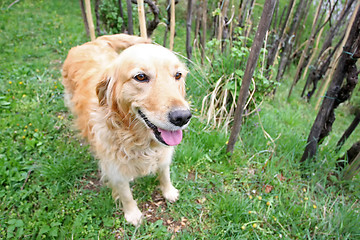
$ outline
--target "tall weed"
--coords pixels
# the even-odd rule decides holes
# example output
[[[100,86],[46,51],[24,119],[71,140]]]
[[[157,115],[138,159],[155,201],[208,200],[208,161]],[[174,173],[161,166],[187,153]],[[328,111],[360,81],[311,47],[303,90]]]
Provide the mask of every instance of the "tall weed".
[[[210,40],[206,46],[210,62],[209,67],[206,72],[206,76],[210,84],[208,91],[202,102],[202,114],[207,118],[207,123],[217,128],[224,128],[227,132],[229,125],[233,119],[233,115],[235,110],[239,91],[241,87],[242,81],[246,67],[248,57],[251,50],[252,40],[243,36],[241,27],[236,27],[233,41],[225,40],[222,43],[216,39]],[[267,50],[263,47],[255,70],[250,88],[250,97],[245,107],[245,116],[256,110],[257,104],[261,102],[265,96],[272,92],[277,84],[279,84],[265,77],[264,72],[264,60]],[[220,43],[223,46],[220,48]],[[250,101],[252,99],[255,101]]]

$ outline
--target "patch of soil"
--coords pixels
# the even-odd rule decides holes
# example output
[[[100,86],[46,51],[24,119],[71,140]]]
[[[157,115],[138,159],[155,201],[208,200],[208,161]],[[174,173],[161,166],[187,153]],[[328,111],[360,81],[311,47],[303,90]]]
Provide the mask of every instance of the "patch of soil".
[[[80,181],[80,182],[83,187],[81,188],[97,192],[99,192],[101,187],[102,187],[102,183],[100,180],[100,175],[99,171],[97,172],[92,173],[88,176],[83,176],[83,177]]]
[[[192,171],[191,170],[188,174],[188,178],[187,176],[188,180],[195,181],[196,177],[196,172]]]
[[[156,191],[152,194],[152,201],[143,203],[139,205],[139,207],[142,211],[146,220],[152,223],[154,223],[159,220],[162,220],[164,226],[167,226],[167,231],[175,233],[179,232],[187,227],[189,223],[187,218],[183,217],[179,220],[175,220],[166,210],[168,206],[168,204],[160,192]]]

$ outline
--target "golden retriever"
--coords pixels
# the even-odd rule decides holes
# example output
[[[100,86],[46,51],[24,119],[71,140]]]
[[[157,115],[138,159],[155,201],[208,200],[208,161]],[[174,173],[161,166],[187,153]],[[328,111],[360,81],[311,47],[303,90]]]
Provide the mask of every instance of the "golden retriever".
[[[135,225],[141,224],[142,214],[133,198],[129,184],[134,178],[158,172],[161,192],[166,199],[171,202],[177,201],[179,195],[178,191],[172,184],[170,178],[170,165],[175,146],[182,141],[182,131],[189,123],[191,116],[189,105],[185,99],[185,79],[187,72],[185,65],[168,49],[150,43],[149,39],[123,34],[98,37],[95,41],[89,42],[71,49],[64,63],[62,72],[65,91],[65,102],[76,117],[76,124],[82,135],[87,138],[99,162],[103,180],[107,182],[112,189],[113,197],[120,200],[127,221]]]

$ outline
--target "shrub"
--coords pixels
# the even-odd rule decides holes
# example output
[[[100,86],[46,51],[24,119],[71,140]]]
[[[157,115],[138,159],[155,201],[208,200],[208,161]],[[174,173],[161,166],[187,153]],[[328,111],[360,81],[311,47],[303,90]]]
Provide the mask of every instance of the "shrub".
[[[229,40],[223,41],[223,52],[220,51],[220,41],[213,39],[207,43],[206,47],[211,58],[211,65],[207,72],[207,78],[210,84],[208,94],[204,97],[202,105],[202,114],[206,115],[208,124],[212,123],[215,127],[227,129],[230,122],[232,121],[237,101],[238,93],[240,89],[244,73],[252,44],[252,40],[242,35],[242,28],[235,28],[234,38],[231,44]],[[256,103],[261,102],[266,95],[272,92],[277,84],[264,76],[264,60],[267,50],[262,48],[257,65],[255,69],[252,82],[250,86],[250,97],[246,105],[246,112],[248,113],[256,109]],[[250,102],[251,99],[255,101]]]
[[[124,11],[124,19],[121,18],[120,11],[118,3],[118,1],[114,0],[102,0],[99,6],[99,15],[101,23],[101,26],[107,34],[114,34],[122,32],[123,26],[126,21],[127,23],[127,18],[126,11]]]

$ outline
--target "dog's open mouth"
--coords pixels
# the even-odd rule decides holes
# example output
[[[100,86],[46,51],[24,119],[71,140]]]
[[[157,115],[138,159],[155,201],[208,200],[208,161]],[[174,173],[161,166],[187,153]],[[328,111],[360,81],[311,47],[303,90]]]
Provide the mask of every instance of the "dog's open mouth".
[[[183,136],[182,131],[183,130],[178,130],[174,131],[162,129],[156,126],[150,121],[149,120],[144,113],[139,110],[138,111],[138,112],[142,119],[144,120],[148,127],[152,129],[157,140],[162,143],[169,146],[173,146],[178,145],[181,141]]]

